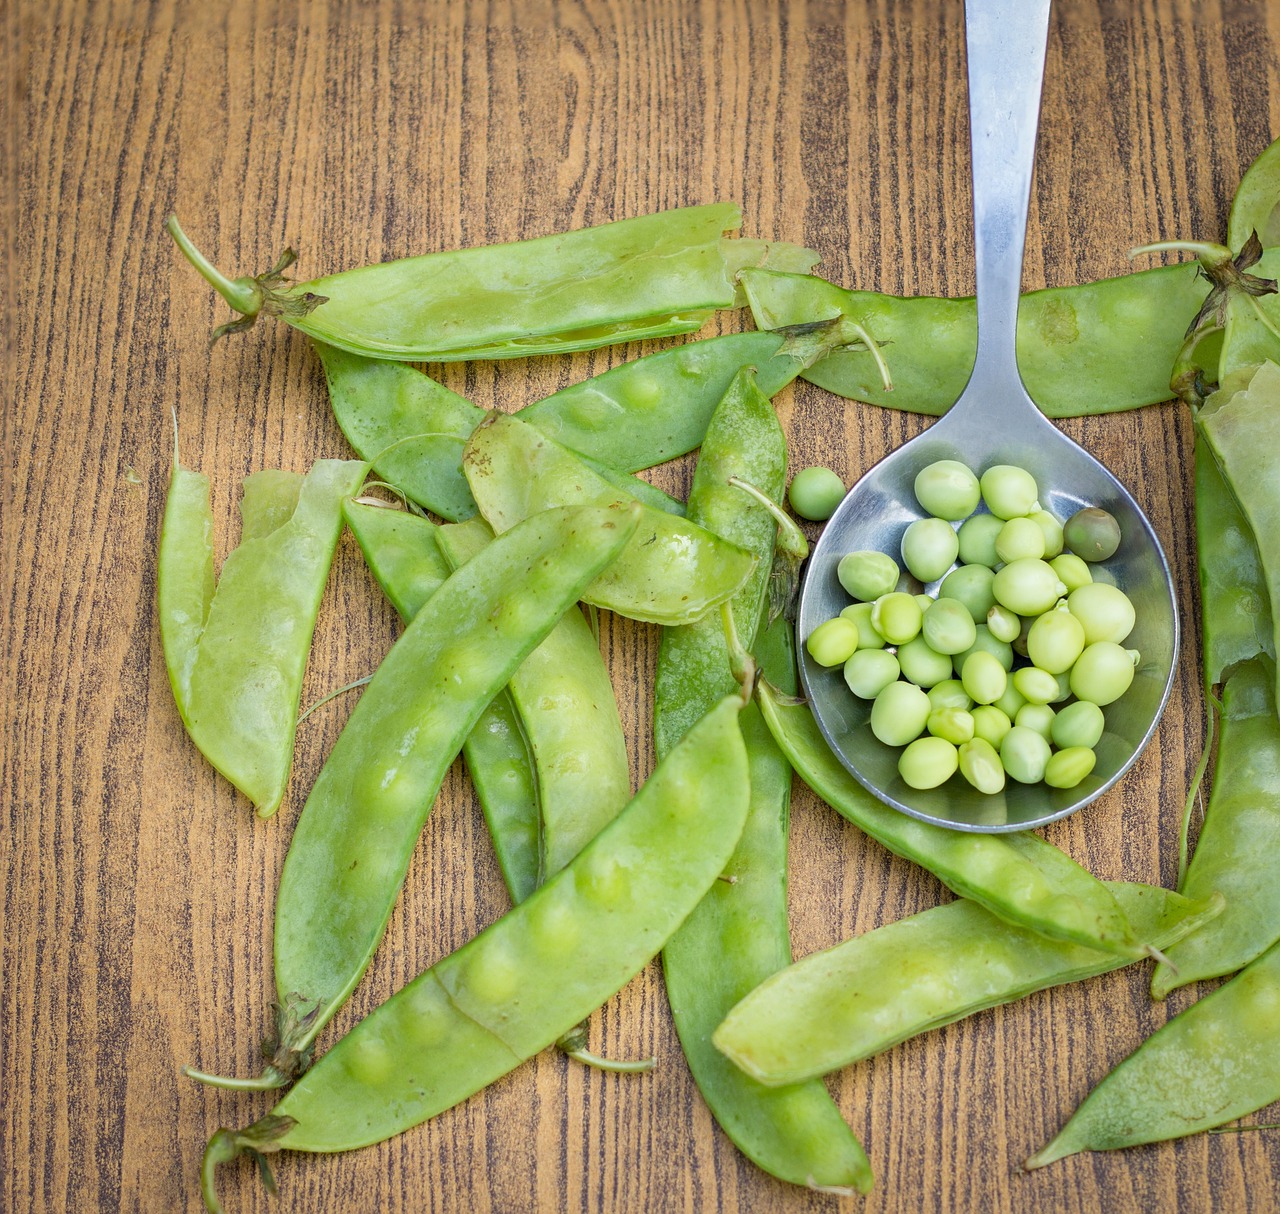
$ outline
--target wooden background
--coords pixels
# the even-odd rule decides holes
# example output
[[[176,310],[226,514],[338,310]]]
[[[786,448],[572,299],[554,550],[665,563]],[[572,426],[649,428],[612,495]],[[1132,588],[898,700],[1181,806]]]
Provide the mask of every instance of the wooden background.
[[[161,227],[171,209],[225,270],[258,271],[296,241],[303,276],[439,248],[523,237],[672,206],[732,197],[745,205],[745,233],[807,242],[822,252],[826,276],[857,287],[956,294],[972,289],[961,6],[953,2],[652,2],[324,3],[20,0],[3,8],[6,390],[3,425],[3,919],[1,1208],[5,1211],[196,1210],[199,1153],[213,1128],[254,1120],[270,1099],[209,1091],[179,1076],[181,1063],[248,1074],[267,1024],[273,896],[293,820],[352,702],[333,703],[302,726],[292,787],[279,817],[264,824],[185,740],[167,683],[154,616],[155,560],[176,409],[186,464],[212,475],[219,553],[233,540],[238,478],[265,465],[297,469],[346,449],[327,409],[320,367],[300,335],[272,322],[208,351],[206,334],[227,312],[175,253]],[[657,1055],[651,1076],[604,1076],[546,1054],[451,1112],[386,1144],[336,1158],[280,1157],[274,1204],[247,1164],[224,1171],[229,1210],[460,1211],[1264,1211],[1280,1208],[1280,1137],[1275,1132],[1200,1138],[1019,1172],[1090,1087],[1169,1014],[1149,1001],[1140,967],[974,1017],[832,1077],[830,1089],[870,1152],[878,1187],[864,1202],[817,1196],[776,1183],[744,1161],[711,1123],[683,1064],[654,965],[594,1017],[592,1047],[617,1056]],[[1054,16],[1025,276],[1029,287],[1124,273],[1131,244],[1166,236],[1219,238],[1239,174],[1280,128],[1280,8],[1260,0],[1060,3]],[[1105,801],[1047,831],[1101,877],[1173,881],[1179,804],[1201,741],[1187,417],[1170,405],[1067,426],[1115,468],[1149,511],[1174,563],[1190,642],[1160,735],[1135,770]],[[400,984],[505,911],[507,902],[474,799],[456,766],[432,815],[384,945],[355,997],[322,1038],[323,1047]],[[791,890],[795,951],[807,953],[947,897],[935,880],[887,855],[798,786]],[[319,625],[303,702],[371,670],[398,631],[348,536],[341,546]],[[797,465],[822,461],[851,478],[920,423],[800,387],[779,397]],[[440,376],[479,403],[512,409],[640,349],[563,359],[447,367]],[[639,781],[653,763],[647,727],[656,630],[609,620],[604,633]],[[653,477],[678,492],[690,474],[685,460]]]

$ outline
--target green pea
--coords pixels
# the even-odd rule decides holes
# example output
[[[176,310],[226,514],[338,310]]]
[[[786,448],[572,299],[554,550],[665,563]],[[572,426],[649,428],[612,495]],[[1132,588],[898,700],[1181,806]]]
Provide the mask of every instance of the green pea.
[[[1000,792],[1005,786],[1005,772],[996,748],[990,741],[981,737],[975,737],[959,747],[958,764],[962,776],[978,791],[990,795]]]
[[[918,519],[908,526],[901,541],[901,553],[904,564],[911,574],[926,583],[940,579],[955,561],[958,554],[958,538],[956,532],[947,521],[939,518]]]
[[[1071,552],[1087,561],[1092,562],[1107,560],[1117,551],[1121,538],[1121,530],[1115,517],[1105,510],[1095,507],[1088,507],[1076,512],[1064,525],[1064,541]]]
[[[837,576],[843,588],[855,599],[866,602],[871,602],[893,591],[897,585],[901,571],[894,560],[883,552],[862,550],[849,553],[842,557],[837,567]]]
[[[1067,606],[1072,616],[1079,620],[1086,645],[1101,641],[1123,642],[1132,630],[1136,621],[1135,608],[1127,595],[1116,587],[1100,583],[1092,583],[1072,590],[1067,599]]]
[[[1022,616],[1038,616],[1051,609],[1059,598],[1066,594],[1066,587],[1048,563],[1038,559],[1027,558],[1012,561],[996,572],[993,583],[993,589],[997,602]]]
[[[964,564],[976,564],[993,567],[1000,562],[995,547],[995,540],[1005,522],[992,514],[977,514],[968,518],[961,525],[958,532],[959,558]]]
[[[885,649],[861,649],[853,654],[844,664],[844,680],[853,693],[860,698],[873,701],[885,687],[899,679],[900,671],[899,660]]]
[[[1070,553],[1062,553],[1049,561],[1051,567],[1066,587],[1069,593],[1094,581],[1089,565],[1079,557]]]
[[[1092,749],[1084,747],[1071,747],[1059,751],[1051,756],[1046,765],[1043,782],[1054,788],[1068,789],[1076,786],[1091,773],[1096,763],[1096,755]]]
[[[958,679],[952,678],[938,683],[927,690],[931,704],[935,710],[942,708],[955,708],[967,710],[972,707],[973,702]]]
[[[855,652],[858,644],[858,627],[851,621],[839,616],[820,624],[810,635],[806,642],[806,648],[813,660],[822,666],[831,667],[844,664]]]
[[[1080,699],[1104,706],[1120,698],[1128,689],[1132,682],[1138,657],[1136,651],[1126,650],[1115,642],[1101,641],[1087,646],[1071,670],[1070,684],[1072,692]]]
[[[813,521],[826,521],[832,516],[845,494],[845,486],[841,479],[833,470],[823,467],[807,467],[795,473],[788,490],[788,498],[794,512],[801,517]]]
[[[977,477],[966,465],[954,460],[941,460],[928,465],[917,474],[914,484],[915,495],[920,505],[928,514],[941,519],[955,521],[967,518],[977,508],[980,498],[980,485]]]
[[[903,780],[911,787],[917,789],[930,789],[943,784],[958,768],[958,754],[956,746],[943,738],[931,736],[917,739],[909,744],[900,756],[898,767]]]
[[[1014,652],[1011,645],[995,638],[986,625],[976,625],[975,630],[975,637],[973,645],[953,657],[954,668],[960,673],[966,660],[971,653],[980,651],[989,653],[998,660],[1006,672],[1011,671],[1014,663]]]
[[[1055,675],[1069,670],[1081,654],[1086,644],[1086,629],[1074,613],[1062,609],[1055,609],[1036,618],[1029,629],[1027,637],[1027,655],[1034,666]]]
[[[1003,767],[1010,777],[1022,784],[1035,784],[1042,781],[1051,755],[1049,743],[1035,730],[1014,725],[1005,736],[1000,746],[1000,756]]]
[[[1028,703],[1019,710],[1014,720],[1013,725],[1032,729],[1048,741],[1051,739],[1053,721],[1056,715],[1053,709],[1047,704],[1038,704]]]
[[[1065,703],[1072,695],[1070,684],[1070,670],[1056,673],[1054,677],[1057,681],[1058,687],[1057,694],[1048,702],[1052,704]]]
[[[841,611],[840,616],[853,622],[858,630],[858,650],[883,648],[886,644],[885,638],[877,631],[872,621],[873,604],[869,602],[861,602],[852,604]]]
[[[916,591],[913,595],[923,614],[928,611],[935,601],[934,597],[926,593]]]
[[[981,496],[994,516],[1005,520],[1030,515],[1038,509],[1038,488],[1033,476],[1024,469],[1010,465],[996,465],[983,473],[980,479]]]
[[[975,624],[983,622],[995,603],[993,587],[994,573],[989,567],[979,564],[963,564],[949,572],[943,579],[939,587],[939,598],[951,598],[963,603],[968,610]]]
[[[1014,672],[1012,678],[1015,687],[1029,704],[1049,704],[1055,699],[1059,691],[1057,680],[1053,674],[1033,666],[1027,666]]]
[[[875,737],[886,745],[903,746],[917,738],[924,729],[931,709],[927,694],[916,685],[903,681],[888,684],[875,698],[870,715],[870,726]]]
[[[898,648],[897,657],[904,678],[923,688],[929,688],[951,677],[952,663],[949,655],[940,654],[931,647],[923,636],[918,636]]]
[[[986,625],[993,638],[1010,645],[1020,636],[1022,628],[1022,619],[1016,613],[997,603],[993,603],[986,616]]]
[[[871,624],[889,644],[904,645],[919,634],[923,616],[920,605],[912,595],[900,590],[882,595],[872,605]]]
[[[939,597],[924,611],[921,630],[923,637],[934,651],[941,654],[950,655],[966,651],[975,644],[977,635],[975,621],[968,607],[958,600],[946,597]]]
[[[975,703],[981,705],[995,703],[1005,692],[1008,679],[1006,670],[995,656],[984,650],[975,650],[965,659],[961,672],[961,682],[965,691]]]
[[[983,705],[974,708],[971,713],[974,723],[974,738],[981,738],[997,749],[1012,725],[1010,718],[1001,710],[994,705]]]
[[[1047,510],[1039,510],[1029,516],[1041,529],[1045,542],[1043,557],[1047,560],[1054,559],[1063,552],[1064,542],[1064,525]]]
[[[931,712],[926,723],[926,730],[930,735],[941,738],[957,746],[972,739],[974,735],[974,720],[972,714],[966,710],[957,708],[940,708]]]
[[[1053,744],[1061,749],[1082,747],[1092,749],[1097,745],[1102,736],[1105,726],[1104,714],[1099,706],[1086,700],[1078,700],[1059,711],[1054,718],[1051,737]]]
[[[1000,560],[1005,563],[1023,559],[1039,559],[1045,557],[1045,537],[1043,531],[1032,517],[1020,517],[1007,520],[996,538],[996,553]]]
[[[999,709],[1012,720],[1022,706],[1028,702],[1024,696],[1019,692],[1013,681],[1009,680],[1003,695],[993,702],[993,706]]]

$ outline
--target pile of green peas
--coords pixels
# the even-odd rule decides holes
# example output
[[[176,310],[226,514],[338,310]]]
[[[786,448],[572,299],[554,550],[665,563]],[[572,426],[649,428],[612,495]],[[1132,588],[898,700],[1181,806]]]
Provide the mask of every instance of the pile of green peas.
[[[913,486],[924,515],[907,526],[901,544],[901,563],[882,551],[853,551],[841,558],[836,575],[855,602],[814,630],[805,642],[810,657],[825,668],[841,665],[851,693],[872,703],[869,727],[880,743],[903,748],[897,767],[904,782],[916,789],[938,788],[957,772],[981,793],[1000,793],[1007,780],[1072,789],[1092,772],[1105,726],[1103,708],[1121,697],[1131,685],[1140,654],[1122,646],[1137,621],[1133,604],[1099,563],[1114,555],[1122,538],[1115,518],[1105,510],[1086,506],[1063,523],[1040,505],[1039,487],[1030,472],[1013,465],[994,465],[979,476],[959,461],[941,460],[921,469]],[[909,578],[939,584],[936,596],[911,592]]]

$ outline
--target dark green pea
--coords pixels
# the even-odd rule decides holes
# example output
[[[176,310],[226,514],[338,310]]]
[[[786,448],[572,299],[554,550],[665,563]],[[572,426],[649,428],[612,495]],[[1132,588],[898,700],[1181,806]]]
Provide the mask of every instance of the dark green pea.
[[[1117,521],[1108,511],[1095,507],[1086,507],[1076,512],[1065,524],[1063,530],[1065,546],[1075,555],[1086,561],[1095,562],[1109,559],[1118,549],[1121,539],[1121,531]]]

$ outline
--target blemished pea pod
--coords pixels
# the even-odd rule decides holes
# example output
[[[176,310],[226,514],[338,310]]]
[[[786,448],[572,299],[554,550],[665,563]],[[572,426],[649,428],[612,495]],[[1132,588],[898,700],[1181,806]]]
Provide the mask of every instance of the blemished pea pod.
[[[612,820],[630,798],[630,773],[622,727],[612,685],[594,633],[580,610],[572,606],[513,674],[508,687],[533,758],[541,817],[539,882],[555,874]],[[494,537],[482,519],[441,527],[437,537],[442,552],[455,569],[479,555]]]
[[[749,552],[688,521],[645,507],[638,527],[626,550],[582,593],[585,601],[637,620],[670,625],[689,623],[734,594],[750,577],[756,561]],[[494,413],[472,433],[464,457],[464,470],[483,516],[499,535],[527,516],[554,505],[578,503],[602,506],[619,503],[619,493],[570,451],[514,417]]]
[[[244,479],[241,541],[215,580],[211,539],[212,523],[208,478],[180,466],[176,451],[158,557],[158,606],[163,647],[174,697],[188,734],[212,765],[252,801],[263,818],[274,814],[283,797],[292,761],[302,681],[321,599],[341,527],[341,501],[357,490],[369,467],[360,461],[318,460],[306,475],[266,470]]]
[[[763,1084],[786,1084],[814,1078],[881,1052],[913,1036],[955,1022],[978,1011],[1017,1000],[1033,992],[1106,973],[1128,963],[1114,954],[1046,938],[1032,931],[1006,924],[972,901],[961,899],[876,929],[805,958],[769,978],[732,1009],[714,1033],[713,1043],[734,1063]],[[1222,910],[1222,898],[1197,903],[1171,891],[1141,884],[1107,883],[1137,929],[1159,948],[1185,937]]]
[[[1115,412],[1170,399],[1167,373],[1205,296],[1195,268],[1179,264],[1094,282],[1024,294],[1018,312],[1018,365],[1030,395],[1048,416],[1057,418]],[[943,414],[959,397],[972,369],[976,346],[976,318],[973,299],[902,298],[871,292],[847,290],[816,277],[750,269],[742,275],[757,326],[768,329],[842,315],[857,320],[882,344],[893,375],[893,391],[885,392],[875,359],[867,352],[836,352],[802,373],[804,378],[838,395],[898,409],[934,415]],[[1145,351],[1142,359],[1133,358],[1135,348]]]
[[[287,283],[283,273],[295,259],[290,249],[266,275],[228,280],[205,259],[171,215],[166,227],[183,254],[240,317],[213,335],[249,328],[260,313],[276,316],[321,342],[371,357],[407,361],[453,361],[521,357],[589,349],[610,344],[685,333],[699,328],[716,309],[736,306],[735,274],[747,265],[772,263],[807,270],[817,263],[817,255],[792,245],[724,240],[722,233],[739,228],[742,214],[735,203],[721,203],[673,210],[529,240],[435,253],[362,267],[302,283]]]
[[[501,872],[514,903],[523,900],[538,884],[540,865],[540,810],[532,757],[523,727],[506,687],[496,693],[463,743],[463,755],[484,814]],[[439,548],[436,526],[420,516],[349,500],[344,503],[344,515],[363,552],[367,564],[388,599],[407,624],[452,571]]]
[[[1080,1151],[1107,1150],[1182,1137],[1216,1127],[1280,1100],[1280,945],[1275,945],[1231,980],[1166,1023],[1096,1086],[1055,1139],[1025,1162],[1026,1169],[1038,1168]]]
[[[1150,943],[1134,930],[1112,889],[1035,833],[986,834],[957,832],[912,819],[883,804],[854,780],[829,750],[807,706],[784,704],[764,679],[757,684],[757,696],[766,723],[802,780],[822,799],[887,849],[926,868],[954,892],[977,903],[1008,923],[1029,928],[1040,935],[1135,959],[1148,953]]]
[[[409,365],[366,358],[313,342],[324,365],[334,416],[354,450],[372,461],[375,472],[414,502],[453,522],[474,517],[477,508],[460,465],[467,438],[486,415],[483,410]],[[682,516],[684,506],[656,487],[583,455],[583,459],[608,482],[653,507]]]
[[[214,1189],[214,1168],[244,1150],[341,1151],[384,1140],[460,1102],[548,1046],[612,996],[655,955],[722,872],[743,829],[749,797],[748,763],[738,719],[744,698],[736,694],[721,701],[661,763],[625,809],[570,864],[512,911],[404,987],[353,1028],[280,1100],[269,1116],[241,1133],[220,1129],[208,1143],[202,1168],[202,1191],[210,1211],[221,1210]]]
[[[1234,666],[1223,684],[1223,707],[1215,776],[1204,823],[1192,860],[1179,889],[1190,898],[1204,898],[1218,890],[1227,900],[1226,912],[1215,923],[1169,949],[1152,977],[1152,997],[1161,998],[1178,986],[1235,972],[1280,940],[1280,729],[1273,689],[1273,673],[1269,660],[1257,659]]]

